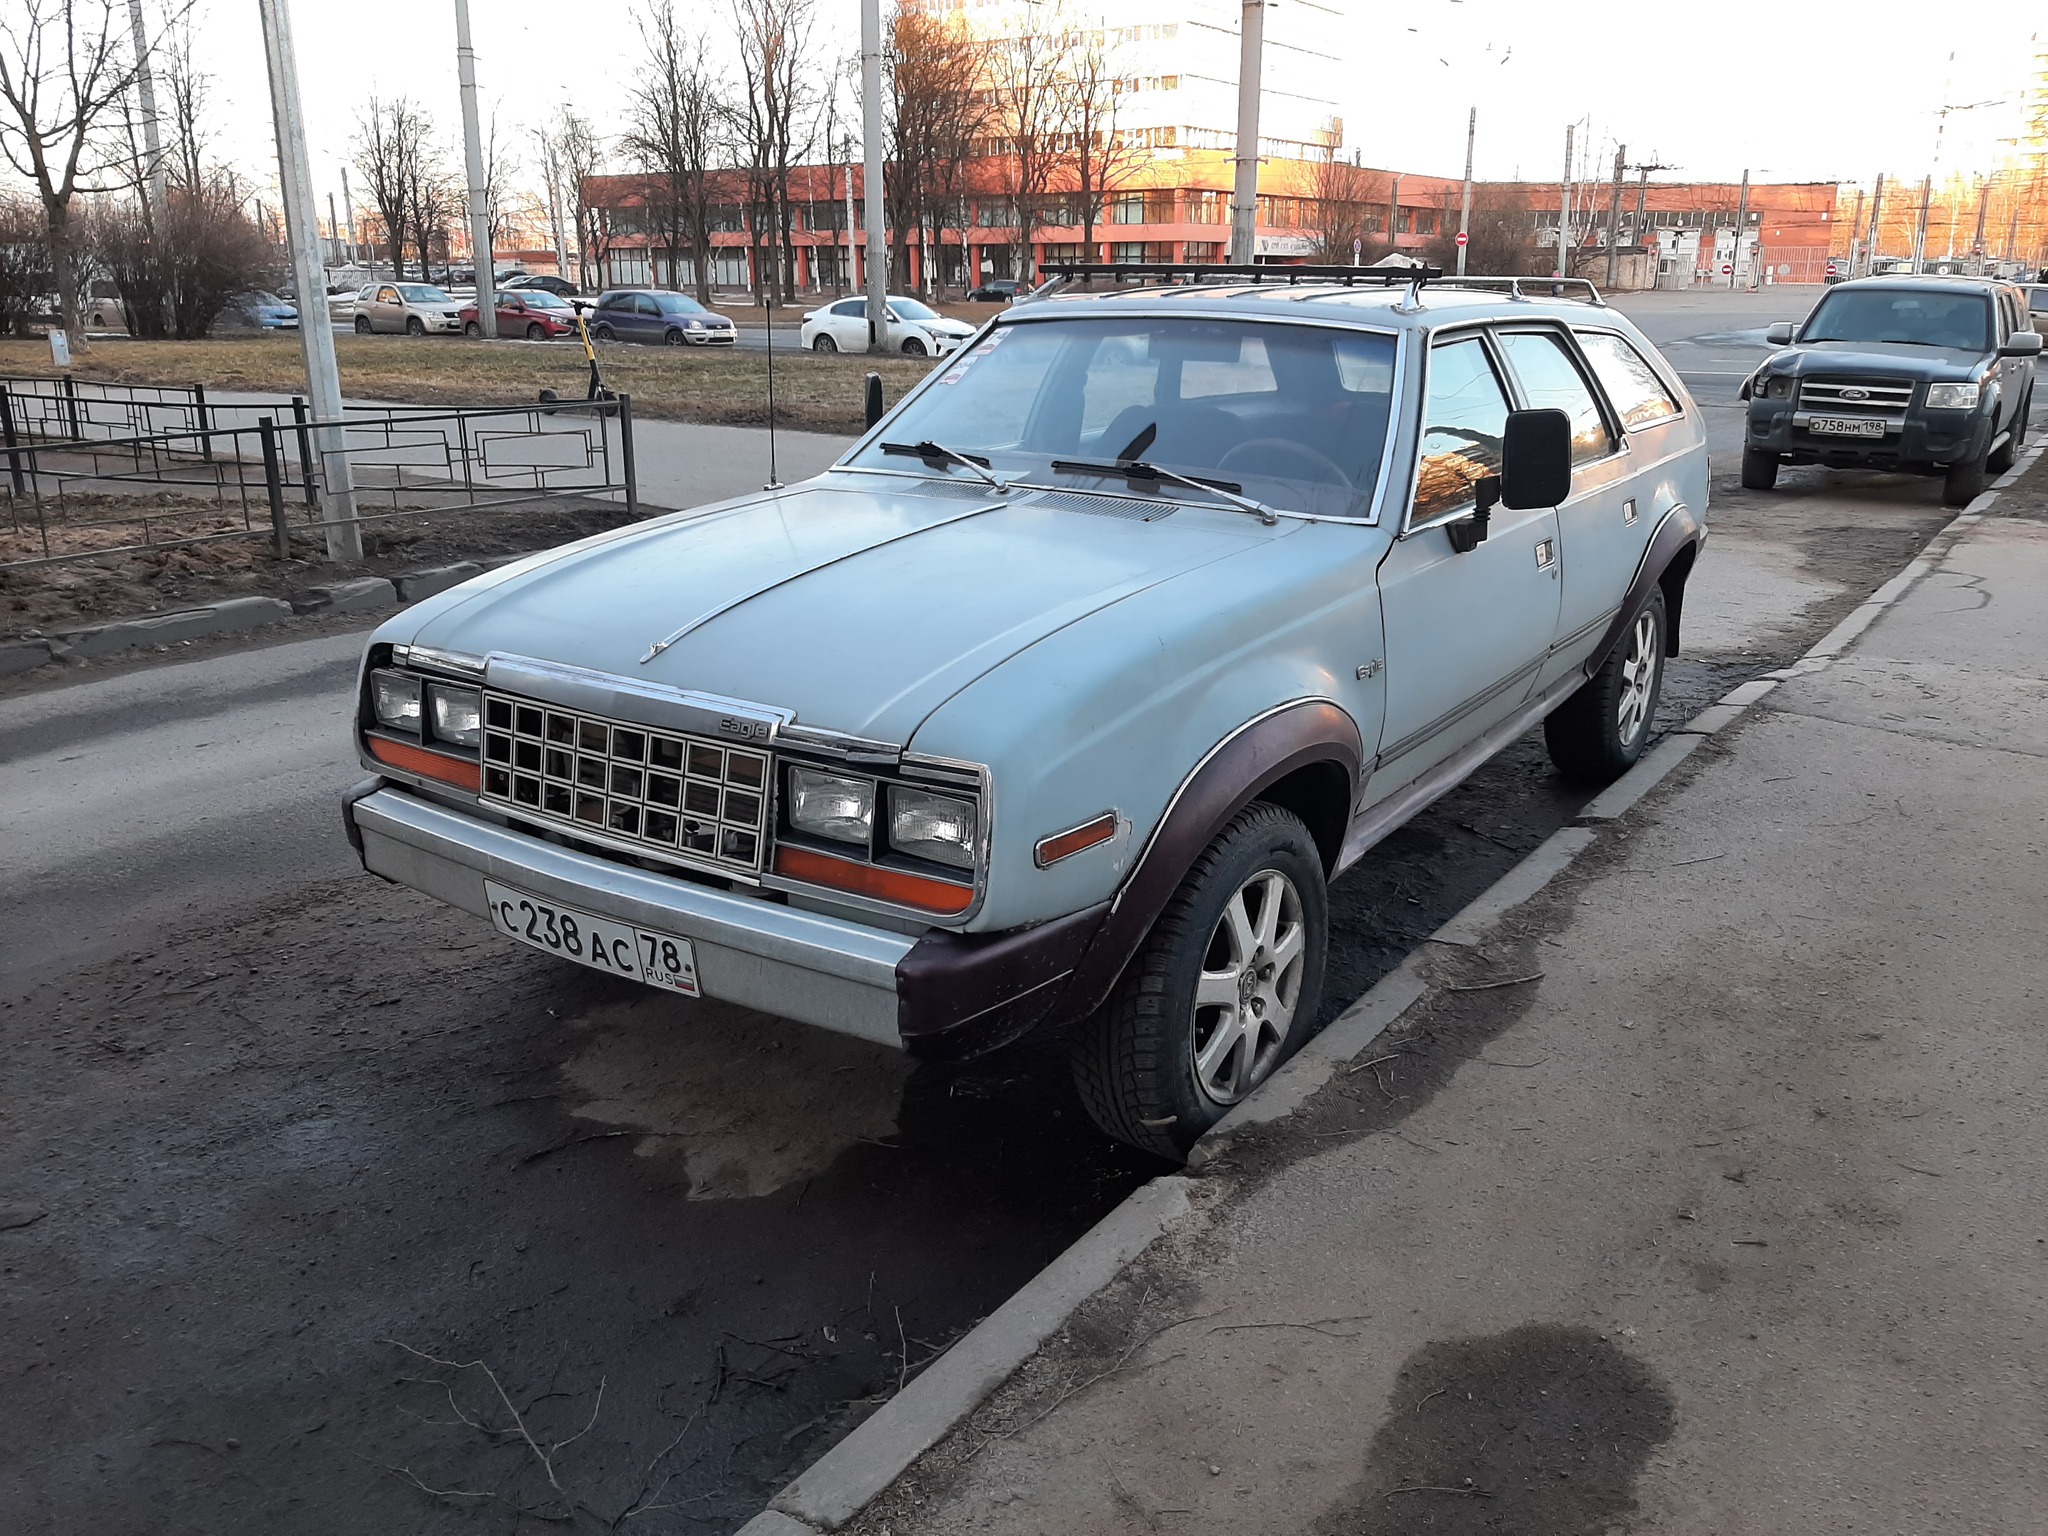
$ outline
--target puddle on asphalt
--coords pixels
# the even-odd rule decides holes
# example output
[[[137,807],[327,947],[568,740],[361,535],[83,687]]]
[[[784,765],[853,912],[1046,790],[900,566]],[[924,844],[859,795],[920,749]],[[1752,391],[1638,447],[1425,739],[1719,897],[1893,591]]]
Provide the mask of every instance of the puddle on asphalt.
[[[652,997],[592,1009],[581,1021],[587,1031],[581,1051],[561,1068],[567,1083],[587,1097],[571,1109],[578,1118],[611,1128],[637,1130],[636,1153],[682,1173],[691,1199],[739,1199],[759,1197],[817,1175],[854,1144],[892,1136],[913,1062],[902,1053],[729,1005]]]
[[[1636,1508],[1635,1484],[1652,1451],[1673,1433],[1676,1411],[1668,1390],[1647,1367],[1589,1328],[1528,1323],[1500,1334],[1427,1343],[1404,1362],[1384,1421],[1373,1438],[1360,1483],[1313,1527],[1316,1536],[1410,1536],[1420,1533],[1518,1533],[1522,1536],[1598,1536],[1624,1523]]]

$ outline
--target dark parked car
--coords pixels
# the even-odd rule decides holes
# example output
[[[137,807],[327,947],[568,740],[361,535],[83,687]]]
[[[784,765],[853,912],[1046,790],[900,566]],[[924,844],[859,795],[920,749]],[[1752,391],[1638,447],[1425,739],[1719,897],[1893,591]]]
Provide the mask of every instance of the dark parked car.
[[[1015,300],[1023,290],[1023,285],[1015,278],[989,278],[968,293],[968,300],[977,302],[1007,303]]]
[[[1945,503],[1962,506],[1982,492],[1992,476],[2010,469],[2025,435],[2042,336],[2034,330],[2021,290],[2000,281],[1929,276],[1885,276],[1840,284],[1829,291],[1803,323],[1782,322],[1770,328],[1766,339],[1789,350],[1765,361],[1739,392],[1749,404],[1741,480],[1750,489],[1770,489],[1782,463],[1943,475]]]
[[[519,273],[507,276],[496,285],[499,291],[540,290],[567,300],[578,297],[581,291],[576,284],[564,278],[552,275]]]
[[[495,303],[498,335],[502,338],[522,338],[533,341],[548,340],[577,332],[575,313],[565,301],[550,293],[536,290],[531,292],[496,292]],[[473,299],[461,311],[465,336],[482,336],[478,305]]]
[[[589,332],[595,341],[624,341],[671,345],[735,345],[737,337],[733,320],[710,310],[688,295],[664,290],[636,289],[606,291],[589,314]]]

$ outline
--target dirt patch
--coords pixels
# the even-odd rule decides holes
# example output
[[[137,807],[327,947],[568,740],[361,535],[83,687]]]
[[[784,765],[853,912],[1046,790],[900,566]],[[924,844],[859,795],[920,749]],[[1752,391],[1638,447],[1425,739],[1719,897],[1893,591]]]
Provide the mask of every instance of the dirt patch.
[[[580,346],[511,344],[454,339],[343,336],[334,338],[344,394],[352,398],[419,404],[525,404],[547,387],[566,400],[584,399],[588,374]],[[755,426],[767,421],[767,354],[750,350],[609,346],[599,351],[608,386],[632,396],[634,413],[650,419]],[[297,338],[272,336],[186,342],[98,341],[73,366],[76,378],[135,384],[186,385],[203,380],[211,390],[304,392],[304,364]],[[907,357],[807,356],[779,357],[775,371],[776,418],[785,429],[853,433],[864,427],[863,377],[870,370],[882,374],[887,398],[893,402],[929,372],[932,362]],[[48,374],[48,348],[39,342],[0,341],[0,374]]]
[[[1464,1536],[1510,1531],[1522,1536],[1601,1536],[1635,1511],[1634,1485],[1652,1450],[1671,1436],[1677,1419],[1671,1394],[1650,1371],[1603,1336],[1583,1327],[1529,1324],[1500,1334],[1430,1343],[1411,1355],[1399,1372],[1399,1385],[1371,1445],[1357,1489],[1311,1528],[1315,1536],[1402,1536],[1419,1531]]]
[[[623,507],[609,502],[560,500],[531,506],[475,511],[442,510],[415,517],[396,517],[363,525],[365,560],[359,564],[326,561],[316,538],[294,536],[294,557],[280,560],[269,537],[237,538],[108,556],[73,564],[0,571],[0,638],[107,619],[125,618],[247,595],[285,596],[324,583],[366,575],[390,576],[461,561],[506,558],[570,541],[629,522]],[[141,532],[133,523],[105,529],[86,526],[98,518],[128,518],[137,512],[133,497],[67,497],[68,525],[49,529],[54,544],[90,548],[94,542],[133,542]],[[240,510],[166,496],[149,499],[152,534],[160,539],[243,527]],[[0,559],[40,557],[44,535],[31,518],[15,526],[0,514]]]

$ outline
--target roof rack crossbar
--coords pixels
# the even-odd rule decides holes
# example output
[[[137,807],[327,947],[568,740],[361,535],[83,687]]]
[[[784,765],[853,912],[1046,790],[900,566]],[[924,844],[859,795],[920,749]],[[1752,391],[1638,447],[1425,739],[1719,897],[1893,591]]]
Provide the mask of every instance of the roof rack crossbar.
[[[1087,263],[1043,262],[1039,269],[1051,279],[1031,295],[1035,297],[1059,291],[1067,284],[1105,279],[1114,282],[1149,279],[1196,285],[1206,280],[1261,286],[1337,285],[1409,288],[1405,304],[1415,306],[1425,285],[1505,291],[1516,300],[1567,299],[1605,307],[1605,299],[1591,279],[1579,277],[1529,276],[1453,276],[1434,266],[1376,267],[1306,264],[1299,265],[1150,262]]]

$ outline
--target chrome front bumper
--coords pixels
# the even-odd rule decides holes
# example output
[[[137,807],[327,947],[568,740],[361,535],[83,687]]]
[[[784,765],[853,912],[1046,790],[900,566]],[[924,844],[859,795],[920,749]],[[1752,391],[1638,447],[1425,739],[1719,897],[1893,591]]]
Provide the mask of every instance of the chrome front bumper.
[[[441,807],[389,786],[350,800],[346,813],[367,869],[489,921],[484,885],[486,877],[575,909],[691,939],[704,995],[900,1048],[896,967],[916,942],[910,937],[613,863]]]

